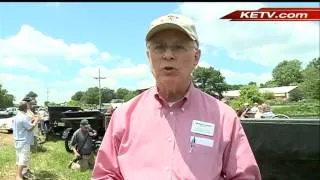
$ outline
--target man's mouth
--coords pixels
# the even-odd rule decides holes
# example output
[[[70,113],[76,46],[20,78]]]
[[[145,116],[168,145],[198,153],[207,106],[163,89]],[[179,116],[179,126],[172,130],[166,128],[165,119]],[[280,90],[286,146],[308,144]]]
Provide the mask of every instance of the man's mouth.
[[[169,71],[175,70],[175,68],[173,67],[167,66],[163,68],[164,70]]]

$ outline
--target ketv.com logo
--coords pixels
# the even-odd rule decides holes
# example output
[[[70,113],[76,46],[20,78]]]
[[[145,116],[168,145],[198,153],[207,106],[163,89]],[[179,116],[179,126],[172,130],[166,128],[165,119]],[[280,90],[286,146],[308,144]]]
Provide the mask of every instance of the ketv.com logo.
[[[231,13],[221,18],[222,19],[231,19],[231,21],[320,21],[320,8],[261,8],[257,10],[238,10]]]

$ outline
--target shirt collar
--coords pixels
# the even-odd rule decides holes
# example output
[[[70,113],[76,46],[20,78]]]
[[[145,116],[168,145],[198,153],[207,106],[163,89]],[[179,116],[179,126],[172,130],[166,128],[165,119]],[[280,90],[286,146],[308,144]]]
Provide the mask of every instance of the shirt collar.
[[[190,84],[188,88],[187,92],[182,99],[178,102],[177,102],[178,107],[181,108],[182,111],[189,105],[191,100],[192,95],[193,91],[194,93],[195,87],[193,83],[194,82],[190,82]],[[156,101],[154,101],[155,103],[156,108],[161,108],[165,106],[168,106],[165,101],[159,94],[158,90],[156,86],[153,86],[151,90],[152,97],[154,97]]]

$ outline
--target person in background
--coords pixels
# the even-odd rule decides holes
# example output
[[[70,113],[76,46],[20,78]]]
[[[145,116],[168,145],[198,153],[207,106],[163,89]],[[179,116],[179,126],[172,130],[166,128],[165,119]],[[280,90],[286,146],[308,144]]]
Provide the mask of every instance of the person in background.
[[[250,110],[250,112],[255,113],[259,110],[258,109],[259,104],[258,103],[254,103],[254,105]]]
[[[263,109],[262,105],[259,105],[258,108],[258,110],[255,115],[254,118],[259,119],[263,117]]]
[[[263,111],[263,115],[261,115],[265,118],[272,118],[276,115],[271,111],[271,109],[270,105],[263,103],[265,104],[262,104]]]
[[[15,117],[13,121],[13,136],[15,141],[16,155],[16,163],[17,167],[16,180],[21,180],[24,178],[31,178],[34,176],[33,175],[28,167],[28,166],[30,162],[30,147],[33,141],[34,136],[33,135],[33,129],[38,126],[39,120],[40,119],[36,119],[32,122],[27,115],[28,106],[28,102],[24,101],[22,101],[19,105],[18,110],[19,108],[19,113]],[[27,170],[24,173],[23,170]]]
[[[71,140],[71,144],[73,152],[75,156],[75,157],[68,165],[69,169],[72,165],[72,164],[78,162],[80,170],[85,170],[89,168],[92,169],[94,165],[94,159],[93,150],[94,152],[92,137],[96,136],[97,132],[91,128],[91,127],[88,120],[87,119],[83,119],[80,123],[80,128],[74,132],[74,133]]]
[[[33,101],[32,98],[28,97],[26,97],[22,100],[24,101],[28,102],[27,103],[28,108],[26,114],[32,122],[36,120],[39,121],[40,121],[40,117],[34,113],[33,105]],[[36,152],[38,148],[38,141],[39,131],[39,127],[37,126],[33,128],[33,132],[34,136],[33,141],[31,145],[31,150],[32,152]]]
[[[155,86],[145,91],[116,109],[113,114],[97,155],[94,169],[92,173],[92,180],[112,179],[116,180],[131,179],[138,180],[147,179],[158,180],[162,179],[215,180],[225,179],[230,180],[261,180],[260,171],[242,125],[234,110],[229,106],[217,99],[195,87],[192,81],[191,73],[197,67],[201,54],[199,47],[199,41],[195,26],[190,18],[175,14],[169,14],[156,19],[152,22],[146,37],[146,52],[155,81]]]

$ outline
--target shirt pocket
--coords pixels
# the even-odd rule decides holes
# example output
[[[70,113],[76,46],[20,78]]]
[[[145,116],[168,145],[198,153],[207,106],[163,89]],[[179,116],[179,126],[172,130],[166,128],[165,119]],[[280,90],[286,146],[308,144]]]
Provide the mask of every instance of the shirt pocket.
[[[189,153],[191,156],[194,155],[213,155],[214,151],[214,141],[212,137],[206,137],[194,135],[192,135],[190,136],[189,149]]]
[[[203,136],[191,135],[190,139],[189,148],[187,153],[188,165],[193,174],[198,178],[206,176],[211,176],[213,172],[213,166],[216,162],[215,156],[216,154],[215,145],[210,146],[210,140],[212,140],[214,144],[213,137]],[[195,136],[195,140],[192,144],[192,137]],[[199,140],[199,137],[204,138],[206,140],[201,139]],[[198,141],[202,140],[201,142]],[[207,138],[208,141],[206,141]]]

